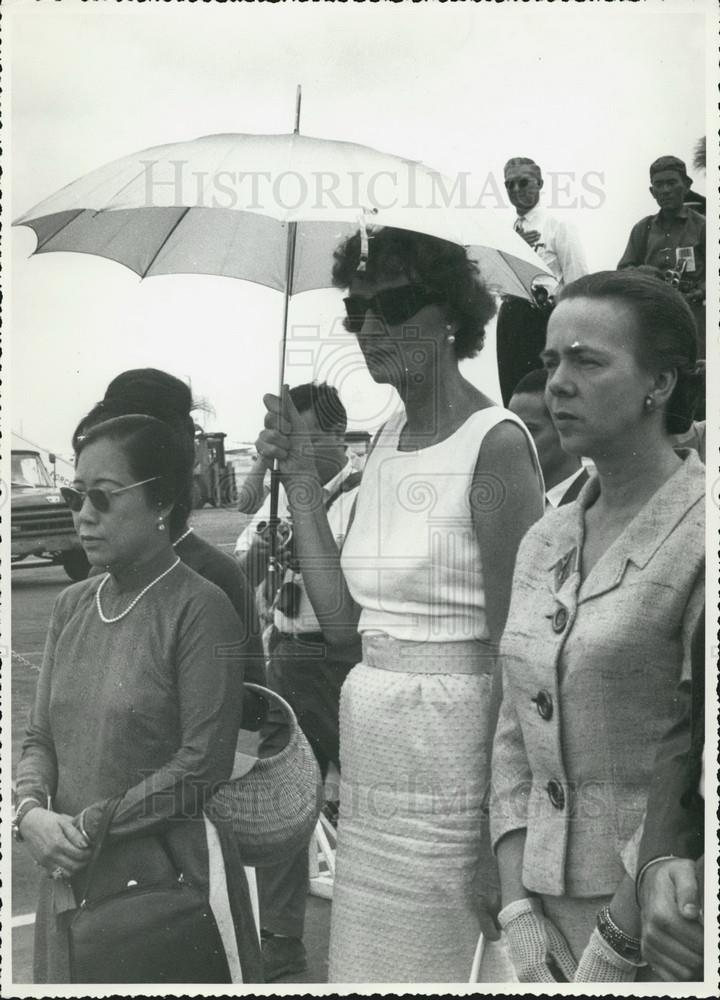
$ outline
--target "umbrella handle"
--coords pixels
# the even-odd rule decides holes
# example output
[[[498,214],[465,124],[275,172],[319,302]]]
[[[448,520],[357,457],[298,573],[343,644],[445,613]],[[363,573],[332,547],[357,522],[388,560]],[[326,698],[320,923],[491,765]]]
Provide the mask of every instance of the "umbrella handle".
[[[278,514],[279,498],[280,476],[277,459],[274,459],[271,472],[270,493],[270,509],[268,526],[269,545],[266,594],[271,607],[273,605],[281,584],[281,568],[279,562],[279,551],[278,529],[280,521]]]
[[[277,459],[274,459],[271,473],[270,496],[269,537],[270,542],[267,573],[267,591],[273,604],[281,584],[281,569],[278,557],[278,528],[279,524],[278,509],[280,474]],[[278,396],[282,401],[285,379],[285,366],[290,296],[292,292],[292,281],[294,266],[297,223],[288,223],[283,321],[279,371],[279,385]],[[296,94],[296,105],[294,134],[299,134],[302,88],[298,83]]]

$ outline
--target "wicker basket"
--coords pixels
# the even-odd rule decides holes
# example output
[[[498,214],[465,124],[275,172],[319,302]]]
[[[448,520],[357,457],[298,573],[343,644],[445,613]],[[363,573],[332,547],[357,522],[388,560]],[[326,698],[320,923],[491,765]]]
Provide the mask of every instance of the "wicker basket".
[[[247,773],[220,785],[204,808],[210,820],[229,821],[237,837],[244,864],[256,867],[271,866],[309,843],[322,805],[323,795],[320,771],[312,749],[300,728],[291,706],[275,691],[247,682],[245,687],[255,691],[281,707],[287,718],[290,734],[287,744],[274,756],[258,758]]]

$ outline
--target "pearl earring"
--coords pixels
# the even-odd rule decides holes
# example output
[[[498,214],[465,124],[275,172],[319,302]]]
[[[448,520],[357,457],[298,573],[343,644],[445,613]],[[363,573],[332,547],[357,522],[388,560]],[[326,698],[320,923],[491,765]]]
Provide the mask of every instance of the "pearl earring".
[[[164,522],[162,517],[161,516],[158,520],[157,529],[159,531],[164,531],[166,530]]]
[[[655,405],[655,402],[652,396],[649,394],[645,397],[644,404],[645,409],[648,413],[653,410]]]
[[[446,338],[447,344],[454,344],[456,339],[455,334],[451,332],[452,330],[452,324],[446,324],[445,328],[448,332]]]

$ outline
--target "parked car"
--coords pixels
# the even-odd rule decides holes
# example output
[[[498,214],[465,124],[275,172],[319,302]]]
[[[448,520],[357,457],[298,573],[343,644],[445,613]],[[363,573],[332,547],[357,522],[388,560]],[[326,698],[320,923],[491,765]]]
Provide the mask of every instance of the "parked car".
[[[49,565],[62,565],[70,579],[74,581],[85,579],[89,571],[89,563],[74,528],[72,515],[59,490],[54,486],[38,451],[13,449],[11,453],[11,567],[26,569]],[[31,561],[24,561],[31,556]]]

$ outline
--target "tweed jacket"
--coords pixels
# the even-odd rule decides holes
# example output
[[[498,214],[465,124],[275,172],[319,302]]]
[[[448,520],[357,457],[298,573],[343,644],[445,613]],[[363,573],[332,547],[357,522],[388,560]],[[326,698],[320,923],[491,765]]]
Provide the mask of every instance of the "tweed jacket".
[[[634,878],[636,851],[657,747],[678,711],[678,683],[690,674],[690,641],[704,601],[705,470],[695,453],[691,453],[581,580],[579,569],[584,533],[584,513],[600,493],[598,477],[591,478],[575,503],[550,511],[527,532],[518,552],[509,617],[501,644],[504,696],[494,743],[490,815],[493,846],[511,830],[526,828],[522,882],[528,890],[545,894],[589,897],[613,893],[626,870]]]

